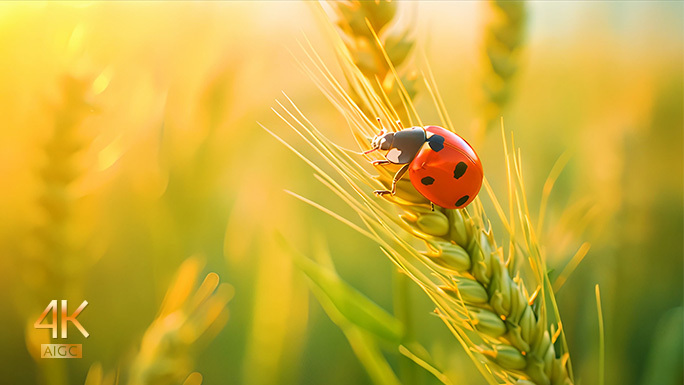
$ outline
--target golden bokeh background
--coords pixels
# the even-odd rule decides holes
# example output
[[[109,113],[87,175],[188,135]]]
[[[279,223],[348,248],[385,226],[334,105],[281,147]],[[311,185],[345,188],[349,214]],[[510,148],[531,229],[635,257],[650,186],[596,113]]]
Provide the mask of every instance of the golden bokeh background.
[[[209,384],[363,384],[371,382],[342,333],[310,295],[304,276],[293,267],[291,253],[278,239],[307,254],[328,248],[343,279],[390,312],[392,306],[391,265],[373,242],[283,192],[289,189],[346,215],[351,213],[313,178],[311,170],[256,123],[282,133],[284,124],[270,111],[284,90],[322,131],[348,143],[346,123],[298,67],[307,38],[335,71],[330,38],[307,2],[178,2],[10,2],[0,4],[0,247],[0,384],[82,384],[95,362],[107,373],[121,369],[121,383],[130,383],[136,363],[144,362],[140,344],[156,317],[175,276],[197,287],[209,272],[216,272],[224,284],[212,298],[216,306],[201,310],[179,338],[193,331],[207,331],[179,354],[184,360],[162,362],[160,372],[195,371]],[[557,295],[577,375],[584,384],[598,383],[598,326],[593,286],[601,286],[606,335],[606,384],[677,384],[682,382],[682,299],[684,40],[684,4],[676,2],[533,2],[528,5],[526,32],[510,102],[504,112],[504,123],[521,149],[529,202],[536,213],[545,182],[555,162],[564,155],[569,160],[551,195],[543,237],[550,266],[560,272],[584,242],[592,244],[589,252]],[[415,26],[417,64],[428,61],[455,126],[477,146],[494,191],[506,191],[500,131],[478,132],[481,115],[482,44],[488,4],[473,2],[402,2],[399,22]],[[44,363],[31,350],[42,337],[30,326],[52,298],[90,303],[79,318],[91,335],[85,340],[71,327],[68,343],[83,343],[83,359]],[[431,306],[416,287],[411,296],[420,338],[454,383],[483,384],[478,373],[437,318],[430,316]],[[438,119],[428,93],[418,88],[417,104],[425,120]],[[183,383],[175,378],[152,383]],[[218,313],[228,299],[228,313]],[[426,374],[420,383],[435,381]],[[386,353],[395,366],[396,354]]]

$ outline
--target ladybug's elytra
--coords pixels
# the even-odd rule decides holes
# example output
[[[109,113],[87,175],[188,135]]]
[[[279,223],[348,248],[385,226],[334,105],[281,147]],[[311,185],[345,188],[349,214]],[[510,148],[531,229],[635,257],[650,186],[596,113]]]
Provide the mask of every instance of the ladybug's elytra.
[[[473,201],[481,187],[483,179],[483,169],[480,159],[472,148],[463,138],[452,132],[437,126],[406,128],[397,132],[388,132],[384,129],[372,139],[371,148],[366,154],[377,150],[386,151],[385,159],[373,161],[373,165],[388,164],[399,164],[403,165],[394,176],[391,190],[375,190],[376,195],[395,194],[396,184],[408,170],[412,184],[422,195],[433,203],[447,209],[463,208]]]

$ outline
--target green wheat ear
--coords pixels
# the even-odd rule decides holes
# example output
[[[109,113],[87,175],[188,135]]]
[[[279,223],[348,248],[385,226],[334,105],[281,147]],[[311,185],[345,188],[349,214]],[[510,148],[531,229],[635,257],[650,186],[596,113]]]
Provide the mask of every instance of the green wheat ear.
[[[282,141],[316,170],[318,179],[352,208],[362,221],[360,225],[324,209],[379,244],[384,254],[404,273],[423,289],[436,306],[435,312],[445,323],[490,384],[507,384],[568,385],[574,383],[565,337],[541,248],[537,241],[527,205],[520,156],[504,142],[509,185],[509,217],[505,215],[487,182],[485,188],[507,232],[507,248],[498,247],[492,230],[479,198],[466,210],[430,209],[429,202],[416,191],[407,179],[400,181],[396,195],[382,200],[371,193],[387,185],[393,174],[384,168],[369,168],[369,158],[354,154],[339,146],[318,129],[289,98],[276,112],[318,155],[317,159],[334,171],[332,175],[314,160],[305,157],[295,148]],[[374,117],[381,117],[391,122],[401,118],[389,102],[390,97],[372,81],[367,68],[362,68],[348,44],[339,42],[340,61],[352,91],[342,90],[315,52],[306,54],[310,61],[301,64],[344,118],[340,125],[348,125],[362,150],[369,149],[369,140],[377,130]],[[388,55],[383,54],[405,106],[405,111],[420,122],[419,116]],[[453,131],[434,82],[426,81],[445,126]],[[378,48],[383,49],[378,33],[371,31]],[[377,79],[388,72],[378,73]],[[413,237],[407,241],[406,232]],[[374,111],[371,117],[365,111]]]

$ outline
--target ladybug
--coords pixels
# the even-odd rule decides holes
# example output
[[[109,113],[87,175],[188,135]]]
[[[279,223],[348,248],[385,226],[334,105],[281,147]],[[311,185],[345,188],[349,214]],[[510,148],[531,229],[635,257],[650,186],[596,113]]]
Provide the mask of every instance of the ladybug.
[[[373,161],[373,165],[392,164],[403,165],[394,176],[391,190],[375,190],[375,195],[395,194],[397,182],[408,172],[412,183],[416,190],[433,203],[446,209],[460,209],[472,202],[480,190],[483,179],[483,168],[479,158],[471,146],[462,138],[453,132],[437,126],[415,127],[389,133],[383,128],[381,132],[373,138],[370,149],[365,154],[378,150],[385,151],[385,159]]]

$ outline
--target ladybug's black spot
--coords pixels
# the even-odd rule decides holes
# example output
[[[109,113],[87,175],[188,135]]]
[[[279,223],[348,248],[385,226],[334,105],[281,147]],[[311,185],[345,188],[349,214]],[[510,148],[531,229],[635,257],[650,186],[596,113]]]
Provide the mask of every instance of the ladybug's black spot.
[[[456,206],[458,207],[462,205],[466,202],[467,202],[470,197],[467,195],[466,195],[462,197],[456,202]]]
[[[429,176],[428,176],[421,179],[421,183],[425,185],[430,185],[434,183],[435,179]]]
[[[428,143],[430,147],[433,151],[437,152],[441,151],[444,147],[444,143],[445,139],[443,136],[438,135],[434,134],[436,135],[433,135],[428,139]]]
[[[460,162],[455,166],[454,173],[454,178],[458,179],[466,173],[467,167],[466,163],[462,162]]]

